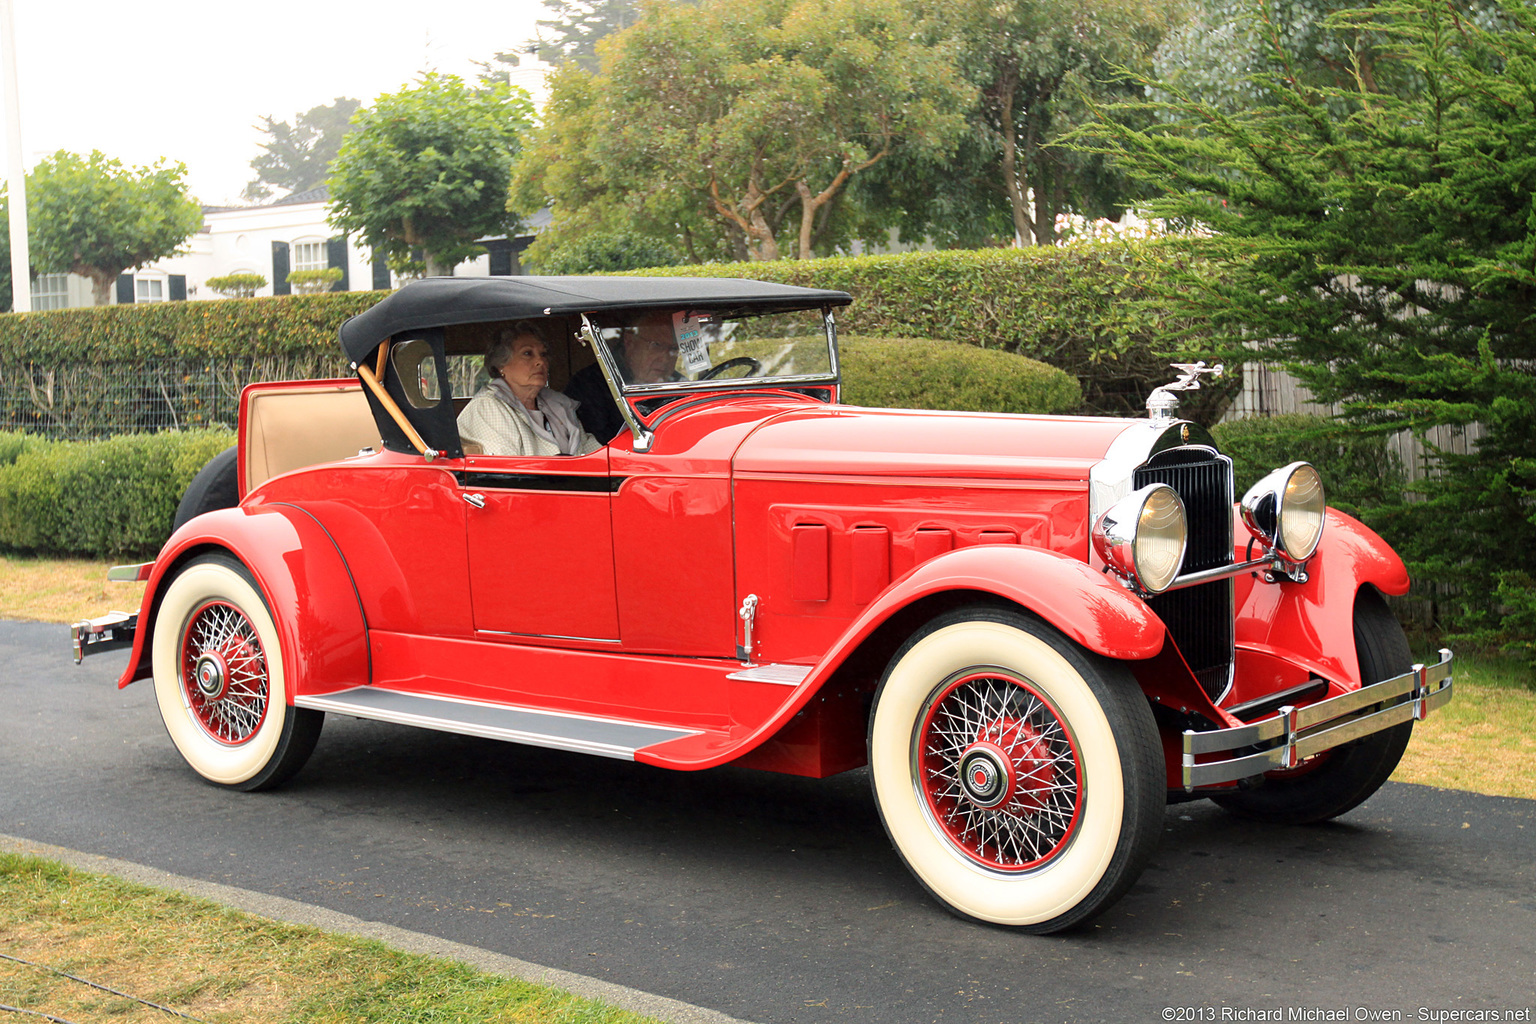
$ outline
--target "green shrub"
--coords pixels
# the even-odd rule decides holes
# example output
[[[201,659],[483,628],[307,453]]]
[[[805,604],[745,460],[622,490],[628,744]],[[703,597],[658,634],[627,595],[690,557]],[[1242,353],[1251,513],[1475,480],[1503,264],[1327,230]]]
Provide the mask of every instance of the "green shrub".
[[[190,480],[209,459],[234,443],[235,437],[227,431],[210,430],[123,436],[96,442],[60,442],[35,445],[7,465],[0,465],[0,548],[83,557],[148,556],[166,540],[174,511]]]
[[[255,292],[266,286],[268,282],[265,276],[253,273],[235,273],[208,278],[205,282],[206,286],[230,298],[249,298],[254,296]]]
[[[6,466],[15,462],[22,454],[46,443],[36,435],[18,431],[0,431],[0,466]]]
[[[315,269],[291,271],[286,279],[297,294],[317,294],[329,291],[345,274],[340,266]]]
[[[980,349],[952,342],[923,339],[844,337],[839,340],[843,384],[842,402],[859,406],[1023,413],[1058,413],[1074,411],[1081,403],[1081,392],[1076,380],[1064,372],[1037,361],[1001,351]]]
[[[78,308],[18,314],[0,314],[0,367],[33,364],[136,362],[171,359],[186,361],[319,353],[339,366],[344,365],[337,338],[341,322],[378,302],[386,292],[341,292],[311,295],[136,304]]]
[[[653,238],[627,233],[607,232],[593,232],[559,246],[538,261],[537,273],[555,275],[574,275],[615,272],[654,267],[667,267],[678,263],[679,255],[670,245]]]
[[[1374,520],[1382,508],[1402,505],[1405,479],[1397,454],[1388,448],[1384,435],[1364,431],[1338,420],[1314,415],[1290,414],[1239,420],[1217,425],[1212,432],[1222,452],[1234,460],[1234,480],[1238,497],[1267,472],[1298,460],[1311,463],[1321,474],[1329,504],[1359,518]]]

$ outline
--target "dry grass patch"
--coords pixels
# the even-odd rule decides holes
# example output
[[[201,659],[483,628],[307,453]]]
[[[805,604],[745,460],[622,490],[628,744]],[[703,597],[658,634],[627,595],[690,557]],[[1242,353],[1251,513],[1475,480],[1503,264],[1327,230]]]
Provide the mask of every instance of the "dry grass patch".
[[[478,972],[465,965],[393,950],[381,944],[269,921],[197,899],[74,870],[39,858],[0,853],[0,952],[56,969],[213,1024],[286,1021],[301,1024],[468,1021],[514,1024],[643,1024],[647,1018],[551,988]],[[0,1003],[73,1021],[163,1022],[177,1019],[160,1010],[37,967],[0,959]]]
[[[1457,655],[1451,702],[1415,726],[1413,738],[1392,779],[1494,795],[1536,799],[1536,677],[1517,660],[1495,656]]]
[[[0,619],[68,623],[104,615],[108,610],[137,611],[144,592],[144,583],[108,583],[105,577],[109,563],[97,561],[47,559],[14,555],[0,556]]]

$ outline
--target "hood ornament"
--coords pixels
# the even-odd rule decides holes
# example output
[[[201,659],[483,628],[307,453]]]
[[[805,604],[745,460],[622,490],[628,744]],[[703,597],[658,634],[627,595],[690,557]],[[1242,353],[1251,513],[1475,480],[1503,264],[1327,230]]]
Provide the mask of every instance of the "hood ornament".
[[[1175,381],[1157,388],[1148,397],[1146,406],[1150,419],[1156,422],[1171,421],[1180,401],[1175,392],[1200,389],[1200,376],[1209,375],[1213,380],[1224,375],[1224,365],[1207,366],[1203,360],[1193,364],[1169,364],[1181,372]]]

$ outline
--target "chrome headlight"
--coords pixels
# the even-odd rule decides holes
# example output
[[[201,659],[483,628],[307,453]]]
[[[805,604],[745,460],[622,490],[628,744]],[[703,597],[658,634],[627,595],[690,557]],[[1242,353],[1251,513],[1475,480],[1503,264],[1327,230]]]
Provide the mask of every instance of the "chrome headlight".
[[[1094,526],[1092,538],[1095,550],[1111,570],[1149,594],[1160,593],[1173,583],[1182,565],[1187,539],[1186,515],[1183,503],[1176,491],[1166,484],[1156,483],[1140,488],[1113,504]]]
[[[1248,490],[1240,504],[1242,519],[1251,533],[1290,562],[1299,563],[1311,557],[1319,544],[1324,524],[1326,503],[1323,485],[1318,470],[1304,462],[1296,462],[1270,473]]]

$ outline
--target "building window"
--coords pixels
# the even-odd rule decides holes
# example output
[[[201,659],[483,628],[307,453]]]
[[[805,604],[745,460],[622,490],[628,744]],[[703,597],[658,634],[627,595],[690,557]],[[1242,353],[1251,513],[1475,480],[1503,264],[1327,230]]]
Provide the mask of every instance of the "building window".
[[[164,282],[158,279],[135,278],[135,303],[144,303],[161,302],[165,301]]]
[[[312,242],[297,242],[292,246],[291,271],[325,270],[328,266],[326,244],[323,240]]]
[[[67,308],[69,302],[67,274],[40,274],[31,283],[31,308],[37,311]]]

